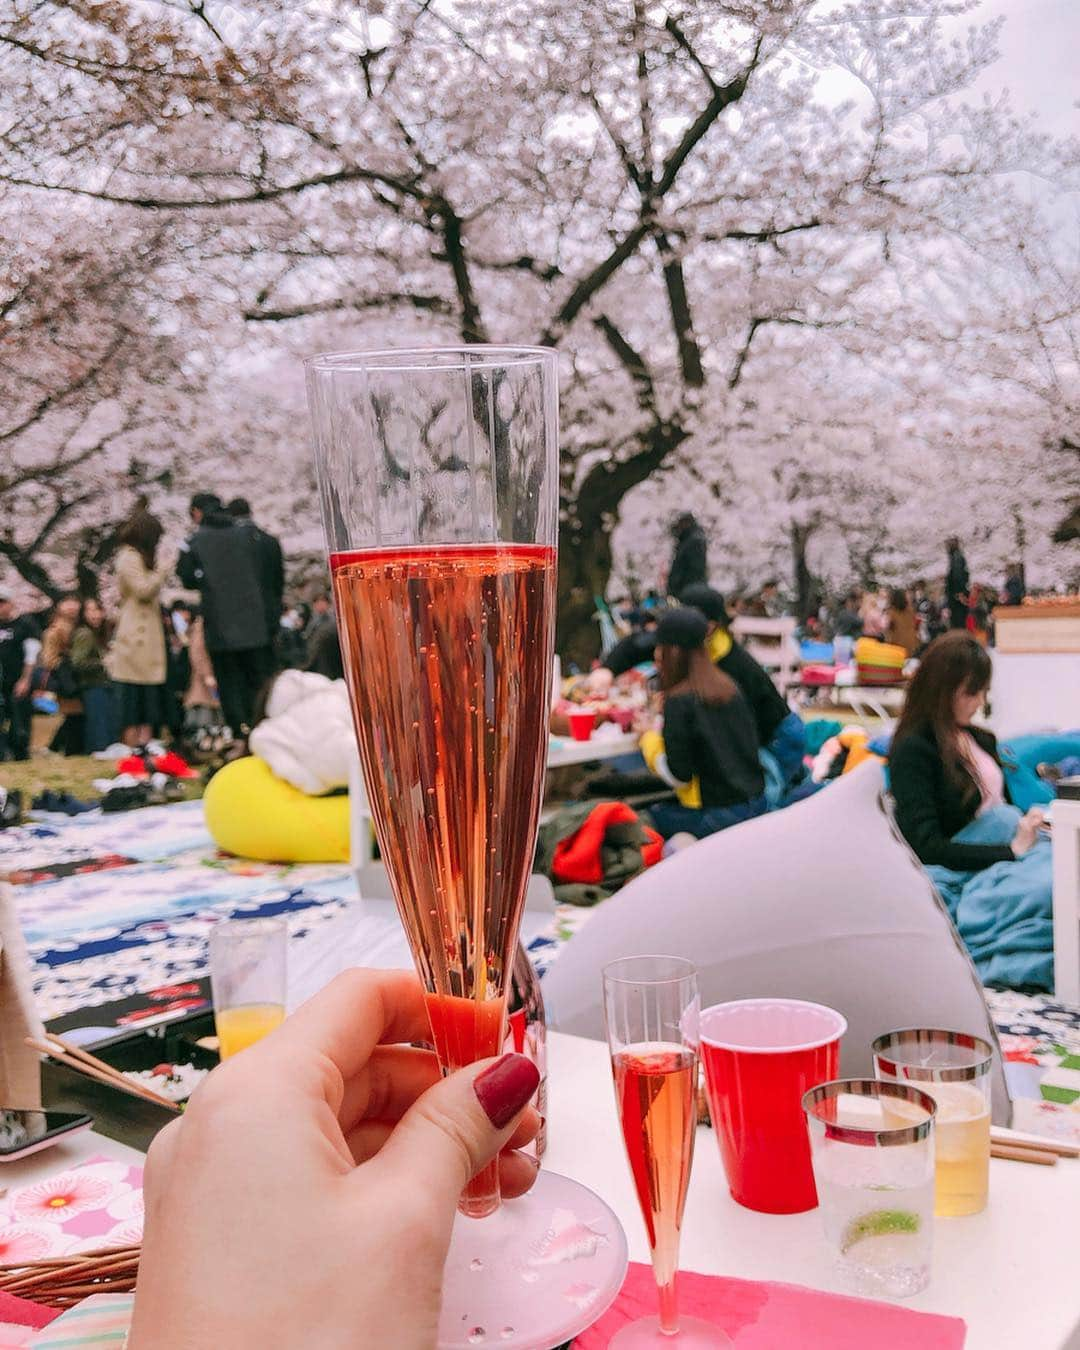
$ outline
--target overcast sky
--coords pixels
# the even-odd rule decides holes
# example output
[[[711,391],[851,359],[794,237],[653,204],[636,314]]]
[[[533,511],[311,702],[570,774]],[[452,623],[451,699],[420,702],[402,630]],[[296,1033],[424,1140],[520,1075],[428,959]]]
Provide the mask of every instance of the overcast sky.
[[[1018,110],[1037,110],[1046,130],[1061,134],[1080,133],[1080,110],[1075,105],[1080,96],[1080,0],[984,0],[978,11],[964,19],[965,26],[973,20],[1002,16],[1006,19],[1000,42],[1002,57],[982,82],[989,89],[1009,88]]]

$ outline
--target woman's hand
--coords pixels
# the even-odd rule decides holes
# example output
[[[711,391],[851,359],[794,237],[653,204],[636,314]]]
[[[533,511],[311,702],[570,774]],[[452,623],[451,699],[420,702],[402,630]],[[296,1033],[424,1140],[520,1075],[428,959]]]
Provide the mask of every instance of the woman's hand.
[[[195,1093],[183,1118],[164,1129],[150,1149],[145,1181],[146,1225],[129,1350],[300,1350],[355,1350],[356,1344],[423,1350],[435,1345],[444,1265],[458,1198],[470,1177],[498,1154],[504,1195],[521,1195],[536,1177],[534,1160],[513,1151],[534,1137],[539,1123],[534,1110],[521,1111],[539,1082],[536,1068],[522,1056],[507,1055],[441,1079],[434,1054],[402,1044],[431,1038],[420,985],[410,973],[353,970],[341,976],[267,1038],[219,1067]]]
[[[1039,832],[1045,821],[1045,817],[1040,809],[1036,807],[1031,807],[1021,820],[1011,844],[1014,857],[1018,858],[1027,853],[1038,839]]]

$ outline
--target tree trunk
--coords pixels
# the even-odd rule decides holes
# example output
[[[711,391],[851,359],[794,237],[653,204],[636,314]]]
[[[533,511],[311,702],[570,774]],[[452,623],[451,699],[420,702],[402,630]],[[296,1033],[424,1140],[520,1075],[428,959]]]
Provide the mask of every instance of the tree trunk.
[[[573,662],[585,672],[600,652],[599,627],[593,617],[596,610],[596,597],[605,595],[612,564],[610,528],[600,524],[585,530],[575,516],[571,515],[562,525],[560,533],[556,645],[566,669]]]
[[[793,579],[796,597],[797,617],[804,620],[810,612],[813,600],[814,580],[807,561],[807,549],[809,541],[816,528],[816,524],[803,524],[793,523],[790,528],[790,536],[793,564]]]

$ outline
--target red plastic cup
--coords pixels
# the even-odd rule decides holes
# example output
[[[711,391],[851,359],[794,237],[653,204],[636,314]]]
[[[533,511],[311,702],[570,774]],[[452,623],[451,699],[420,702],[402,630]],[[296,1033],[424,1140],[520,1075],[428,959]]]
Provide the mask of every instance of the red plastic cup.
[[[590,740],[597,716],[592,709],[570,709],[568,716],[571,735],[575,741],[584,742]]]
[[[768,1213],[796,1213],[815,1208],[818,1202],[812,1167],[809,1137],[801,1102],[805,1091],[838,1077],[840,1040],[848,1028],[844,1017],[824,1005],[788,999],[750,999],[714,1005],[700,1014],[701,1052],[710,1111],[732,1197],[745,1208]]]

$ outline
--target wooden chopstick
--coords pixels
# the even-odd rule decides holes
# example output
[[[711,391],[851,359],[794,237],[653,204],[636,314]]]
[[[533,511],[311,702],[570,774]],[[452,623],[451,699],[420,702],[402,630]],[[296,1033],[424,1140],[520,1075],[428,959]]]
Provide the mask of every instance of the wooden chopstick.
[[[180,1107],[176,1104],[116,1072],[102,1072],[95,1067],[46,1043],[30,1038],[26,1038],[26,1044],[37,1051],[58,1061],[91,1078],[135,1096],[167,1108],[175,1113],[180,1114]]]
[[[1080,1145],[1015,1130],[1004,1127],[992,1126],[991,1131],[991,1143],[1036,1149],[1042,1151],[1054,1153],[1062,1157],[1080,1157]]]
[[[84,1048],[68,1042],[56,1034],[46,1031],[46,1039],[65,1053],[106,1075],[114,1075],[119,1082],[127,1088],[136,1088],[152,1100],[156,1100],[159,1104],[177,1109],[177,1104],[144,1084],[134,1082],[113,1066],[95,1056]]]
[[[991,1157],[1046,1166],[1055,1166],[1058,1161],[1057,1153],[1012,1145],[1000,1144],[991,1142]]]

